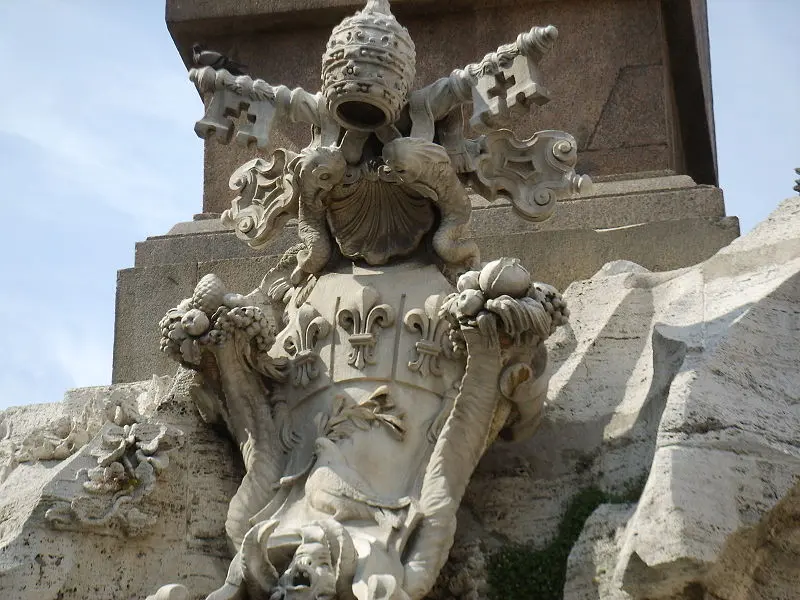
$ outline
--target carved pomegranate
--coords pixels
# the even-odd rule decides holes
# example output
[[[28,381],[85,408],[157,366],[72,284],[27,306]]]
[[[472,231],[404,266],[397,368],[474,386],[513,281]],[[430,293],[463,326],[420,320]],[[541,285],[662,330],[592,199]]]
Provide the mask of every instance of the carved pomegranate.
[[[518,259],[504,257],[491,262],[484,266],[479,275],[479,282],[480,288],[487,298],[491,299],[506,295],[517,298],[524,296],[530,284],[530,274],[522,265]]]

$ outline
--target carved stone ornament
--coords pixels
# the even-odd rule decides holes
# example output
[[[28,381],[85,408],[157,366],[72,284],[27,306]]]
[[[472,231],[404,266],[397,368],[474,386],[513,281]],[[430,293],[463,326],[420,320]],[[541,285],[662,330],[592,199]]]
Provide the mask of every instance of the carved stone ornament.
[[[452,357],[453,351],[451,343],[447,334],[450,330],[450,324],[440,313],[441,307],[446,298],[445,294],[431,295],[426,299],[424,309],[417,308],[407,312],[404,318],[404,324],[409,331],[417,331],[422,338],[415,343],[416,358],[408,363],[408,368],[424,377],[430,374],[437,376],[442,376],[442,369],[440,361],[442,357]]]
[[[156,516],[143,510],[142,502],[155,488],[157,476],[169,466],[169,453],[183,445],[183,432],[174,427],[155,423],[137,423],[121,427],[109,422],[99,436],[100,444],[92,452],[97,458],[97,466],[83,473],[82,487],[86,493],[74,497],[68,502],[58,503],[46,512],[45,518],[56,529],[111,529],[118,527],[131,536],[141,535],[157,522]]]
[[[241,450],[246,473],[229,506],[225,532],[236,551],[226,579],[208,600],[260,599],[421,600],[433,587],[454,540],[457,509],[478,460],[503,429],[505,439],[529,436],[541,420],[548,379],[544,341],[569,314],[556,289],[535,282],[520,261],[505,257],[483,265],[468,230],[471,208],[468,186],[492,200],[508,198],[520,216],[533,221],[549,217],[559,199],[586,189],[591,181],[575,174],[576,143],[567,133],[546,130],[522,142],[506,129],[515,112],[546,102],[549,94],[540,81],[538,62],[558,37],[554,27],[535,27],[480,61],[413,92],[415,50],[407,31],[397,23],[386,0],[369,0],[363,10],[336,26],[323,58],[322,91],[314,94],[207,67],[189,73],[208,101],[206,115],[195,127],[200,136],[265,147],[275,120],[311,123],[312,143],[298,153],[278,149],[269,161],[255,159],[238,168],[229,181],[237,195],[222,219],[250,246],[262,249],[289,219],[297,219],[300,244],[288,252],[249,295],[233,294],[215,274],[202,277],[193,294],[161,319],[162,350],[194,372],[192,396],[205,421],[225,426]],[[182,586],[168,584],[153,599],[191,597]],[[471,125],[482,135],[467,140],[461,108],[472,103]]]
[[[391,327],[394,323],[394,309],[387,304],[379,304],[379,295],[377,291],[370,287],[360,289],[357,295],[348,302],[346,306],[337,313],[337,320],[339,324],[348,334],[348,341],[350,348],[347,358],[347,363],[361,371],[367,365],[374,365],[376,361],[375,350],[380,329]]]
[[[288,335],[284,342],[284,348],[291,357],[292,383],[296,386],[306,387],[313,380],[319,377],[320,371],[319,367],[320,357],[316,350],[317,343],[327,337],[331,330],[331,325],[310,305],[304,304],[298,309],[296,323],[297,327],[294,332]]]

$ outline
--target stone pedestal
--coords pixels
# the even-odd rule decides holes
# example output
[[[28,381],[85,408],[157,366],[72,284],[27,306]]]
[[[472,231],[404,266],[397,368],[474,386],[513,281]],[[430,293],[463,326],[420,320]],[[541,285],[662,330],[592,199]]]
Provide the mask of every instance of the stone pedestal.
[[[461,0],[440,3],[427,0],[394,0],[392,10],[414,39],[418,56],[415,87],[422,87],[482,57],[534,25],[556,25],[560,38],[541,63],[543,83],[551,91],[551,101],[514,125],[520,138],[545,127],[565,131],[577,138],[579,161],[576,171],[590,174],[595,181],[618,174],[657,171],[690,175],[697,183],[715,185],[717,181],[705,0],[565,0],[560,2],[496,0]],[[247,64],[250,74],[268,81],[317,91],[320,83],[320,59],[332,27],[344,17],[363,7],[363,2],[348,0],[285,0],[278,2],[167,0],[166,21],[177,47],[189,67],[193,42],[202,42]],[[241,164],[254,157],[255,150],[206,142],[203,211],[212,213],[224,210],[229,205],[228,176]],[[310,140],[307,127],[277,127],[265,156],[276,147],[300,149]]]

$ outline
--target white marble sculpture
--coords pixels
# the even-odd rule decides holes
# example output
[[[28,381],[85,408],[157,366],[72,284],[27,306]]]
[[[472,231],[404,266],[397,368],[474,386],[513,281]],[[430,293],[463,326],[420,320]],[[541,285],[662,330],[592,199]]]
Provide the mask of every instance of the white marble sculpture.
[[[364,9],[336,26],[323,58],[322,91],[314,94],[207,67],[190,71],[190,77],[208,98],[206,116],[195,125],[198,135],[265,147],[274,120],[302,121],[313,125],[313,141],[299,153],[278,149],[269,161],[254,159],[235,171],[230,185],[238,194],[222,218],[249,244],[258,249],[295,218],[301,242],[270,271],[256,290],[245,296],[231,292],[216,275],[203,276],[194,293],[161,320],[163,350],[194,372],[193,398],[205,421],[225,424],[241,451],[247,473],[230,505],[225,529],[236,552],[225,582],[208,600],[306,599],[419,600],[431,589],[454,541],[457,508],[479,458],[498,435],[515,439],[532,433],[541,417],[548,379],[544,341],[569,315],[556,289],[535,282],[517,259],[503,258],[481,265],[476,244],[466,237],[471,208],[467,187],[491,201],[507,197],[523,219],[546,220],[559,198],[577,192],[591,181],[575,174],[576,142],[566,133],[546,130],[522,142],[505,128],[515,111],[548,101],[536,64],[556,39],[555,27],[536,27],[472,65],[413,92],[415,47],[384,1],[370,0]],[[153,595],[157,599],[189,597],[186,588],[169,584]],[[482,135],[465,139],[462,105],[474,107],[470,125]]]

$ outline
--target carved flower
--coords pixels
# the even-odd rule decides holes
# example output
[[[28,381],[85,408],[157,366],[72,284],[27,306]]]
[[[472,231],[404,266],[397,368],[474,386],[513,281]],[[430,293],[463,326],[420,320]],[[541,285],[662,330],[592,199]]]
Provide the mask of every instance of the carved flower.
[[[182,432],[166,425],[145,423],[136,423],[131,426],[122,427],[111,425],[101,438],[101,448],[92,453],[97,457],[98,467],[89,471],[89,481],[83,485],[88,491],[101,492],[120,489],[131,479],[148,484],[152,482],[154,475],[168,466],[169,462],[166,452],[182,444]]]
[[[169,425],[153,423],[136,423],[129,426],[107,425],[100,438],[100,447],[92,452],[97,458],[97,466],[87,471],[83,487],[89,493],[56,503],[45,514],[45,519],[55,528],[70,528],[76,525],[106,528],[119,528],[128,535],[140,535],[156,522],[156,517],[140,510],[136,505],[155,488],[157,474],[168,465],[167,453],[183,444],[183,432]]]

